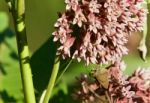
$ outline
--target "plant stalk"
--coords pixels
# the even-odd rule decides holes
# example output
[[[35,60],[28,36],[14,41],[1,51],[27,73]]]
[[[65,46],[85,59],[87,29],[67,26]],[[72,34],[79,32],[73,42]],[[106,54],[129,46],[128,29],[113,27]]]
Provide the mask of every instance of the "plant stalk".
[[[61,79],[66,71],[67,71],[68,67],[69,67],[73,60],[71,59],[67,65],[61,73],[57,79],[55,85],[58,84]]]
[[[12,2],[12,6],[13,6],[12,10],[12,14],[14,19],[14,23],[16,32],[16,36],[17,42],[18,52],[19,58],[20,68],[22,80],[22,82],[24,94],[25,103],[36,103],[35,97],[33,84],[32,77],[31,68],[29,62],[29,50],[27,42],[27,38],[26,33],[24,17],[25,17],[25,1],[23,0],[15,0],[15,2]]]
[[[59,57],[56,57],[55,60],[54,65],[50,79],[46,92],[43,102],[44,103],[48,103],[50,98],[51,98],[52,91],[55,84],[57,75],[59,70],[60,62]]]

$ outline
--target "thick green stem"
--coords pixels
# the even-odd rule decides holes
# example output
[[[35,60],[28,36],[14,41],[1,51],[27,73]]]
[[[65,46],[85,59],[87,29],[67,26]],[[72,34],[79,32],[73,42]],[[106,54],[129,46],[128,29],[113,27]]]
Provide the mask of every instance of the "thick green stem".
[[[27,41],[25,26],[24,16],[25,14],[25,5],[24,0],[16,0],[16,3],[12,2],[13,6],[12,10],[12,14],[14,18],[14,21],[16,33],[17,40],[18,52],[20,65],[20,69],[21,73],[22,81],[23,86],[24,94],[25,103],[36,103],[35,98],[33,83],[32,78],[31,68],[29,62],[29,51]]]
[[[55,84],[56,79],[59,69],[60,62],[59,57],[56,57],[54,65],[50,79],[46,92],[43,102],[44,103],[48,103],[52,93],[53,88]]]

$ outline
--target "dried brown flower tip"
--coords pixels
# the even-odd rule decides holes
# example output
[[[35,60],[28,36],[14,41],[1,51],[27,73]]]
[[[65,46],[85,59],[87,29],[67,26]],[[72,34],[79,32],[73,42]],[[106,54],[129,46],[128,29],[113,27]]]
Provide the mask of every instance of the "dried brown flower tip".
[[[129,53],[125,45],[127,42],[130,32],[135,31],[139,31],[143,30],[143,26],[144,20],[146,13],[143,9],[137,6],[141,4],[142,0],[65,0],[66,6],[66,10],[60,17],[55,24],[56,31],[53,33],[54,37],[54,41],[58,41],[60,42],[60,46],[58,49],[57,54],[62,56],[65,60],[66,57],[70,57],[79,61],[81,60],[85,60],[87,64],[91,63],[96,64],[101,64],[99,63],[105,64],[111,61],[111,62],[115,62],[117,60],[122,57],[122,55]]]

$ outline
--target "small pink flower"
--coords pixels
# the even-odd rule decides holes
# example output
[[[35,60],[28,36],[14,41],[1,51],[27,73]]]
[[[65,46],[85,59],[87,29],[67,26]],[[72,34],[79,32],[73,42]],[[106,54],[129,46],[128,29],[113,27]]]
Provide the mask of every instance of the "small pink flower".
[[[57,21],[54,25],[54,27],[63,27],[68,28],[69,27],[67,18],[65,13],[63,14],[62,15]]]
[[[138,77],[131,77],[129,81],[129,82],[133,84],[138,84],[136,83],[143,81]]]
[[[64,44],[58,48],[58,50],[57,55],[61,54],[62,51],[63,53],[62,57],[63,56],[64,59],[67,55],[68,56],[70,57],[70,48],[73,44],[75,40],[75,38],[74,37],[70,37],[68,35]]]
[[[142,91],[146,91],[148,89],[148,85],[147,87],[145,82],[147,81],[145,81],[137,83],[137,88]]]
[[[63,43],[65,42],[66,38],[66,30],[64,28],[60,28],[59,30],[52,33],[53,36],[54,34],[54,41],[58,41],[56,40],[60,39],[60,42]]]
[[[86,36],[83,38],[83,43],[85,47],[88,47],[88,44],[92,41],[90,40],[91,36],[90,32],[88,32],[84,35]]]
[[[54,39],[52,40],[57,41],[59,39],[60,39],[60,43],[64,43],[66,41],[67,35],[71,33],[72,31],[72,30],[68,28],[69,29],[66,29],[62,27],[61,26],[58,30],[58,31],[53,32],[52,35],[54,35]]]
[[[150,69],[149,68],[147,69],[139,69],[138,73],[140,77],[144,80],[150,80]],[[137,68],[137,70],[138,70],[138,69]]]
[[[65,0],[65,2],[67,5],[66,6],[66,10],[74,9],[72,10],[76,11],[77,10],[78,4],[78,0]]]
[[[127,86],[129,87],[123,87],[122,90],[122,95],[127,98],[130,98],[135,95],[135,92],[134,91],[130,91],[131,87],[132,86]]]
[[[99,22],[98,18],[95,17],[94,14],[89,14],[88,18],[90,23],[89,28],[89,30],[94,32],[96,35],[98,32],[97,33],[98,29],[102,29],[102,27],[100,21]]]
[[[79,27],[81,27],[83,23],[81,22],[87,22],[86,18],[85,18],[84,14],[83,14],[81,9],[78,9],[75,14],[75,17],[73,21],[73,24],[78,24]]]
[[[102,5],[97,3],[99,2],[96,0],[91,0],[89,4],[89,10],[93,13],[99,13],[99,9],[100,9]]]
[[[108,68],[110,69],[108,70],[110,75],[117,79],[118,78],[120,77],[121,73],[120,72],[120,68],[116,67],[110,67],[112,68]]]

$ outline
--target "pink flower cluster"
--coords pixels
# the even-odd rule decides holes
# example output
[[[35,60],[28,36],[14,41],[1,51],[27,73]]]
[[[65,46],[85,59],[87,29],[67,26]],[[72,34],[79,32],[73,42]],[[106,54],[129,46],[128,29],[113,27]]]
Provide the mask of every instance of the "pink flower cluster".
[[[128,51],[125,45],[127,42],[128,37],[130,32],[135,31],[139,31],[143,30],[143,25],[146,14],[144,10],[137,5],[140,5],[142,1],[140,0],[65,0],[66,6],[66,11],[60,15],[59,19],[57,21],[54,26],[55,26],[56,30],[57,31],[53,32],[54,37],[54,41],[58,41],[60,42],[60,46],[58,49],[57,53],[58,55],[62,55],[63,58],[70,57],[79,61],[81,60],[85,60],[87,64],[91,63],[95,64],[99,64],[101,63],[105,64],[109,62],[110,61],[114,62],[124,54],[127,54]]]
[[[140,68],[136,69],[135,73],[134,73],[130,76],[124,75],[123,72],[118,66],[114,65],[115,66],[110,67],[108,71],[111,76],[109,87],[108,91],[109,91],[110,96],[114,102],[115,99],[116,103],[150,103],[150,69],[142,69]]]
[[[82,102],[93,103],[150,103],[150,69],[142,69],[140,68],[135,71],[131,76],[128,76],[124,74],[123,73],[124,64],[119,62],[114,62],[116,63],[106,68],[108,74],[106,77],[105,73],[101,74],[102,73],[97,74],[100,76],[96,76],[94,75],[95,80],[94,81],[90,81],[87,77],[88,76],[84,76],[85,79],[84,80],[82,75],[82,79],[77,79],[80,81],[81,85],[82,88],[79,90],[74,94],[76,98],[80,99]],[[108,87],[104,87],[107,86],[103,84],[107,83],[107,79],[108,81]],[[105,77],[105,81],[103,81],[104,79]],[[95,72],[96,74],[98,73],[96,72]]]

